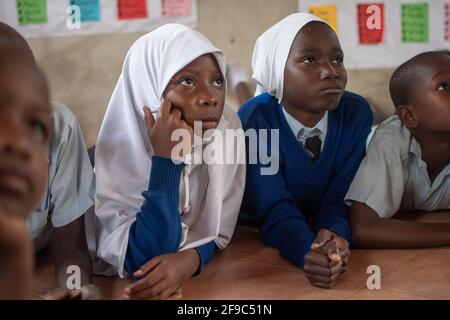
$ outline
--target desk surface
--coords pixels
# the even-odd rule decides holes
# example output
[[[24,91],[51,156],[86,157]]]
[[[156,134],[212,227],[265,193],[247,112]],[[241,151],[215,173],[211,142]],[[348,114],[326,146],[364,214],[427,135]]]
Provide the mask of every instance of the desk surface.
[[[450,248],[421,249],[411,250],[352,250],[348,270],[342,275],[333,288],[328,290],[312,287],[301,270],[280,257],[277,250],[264,246],[260,240],[259,232],[253,228],[245,226],[238,226],[232,242],[224,251],[217,253],[213,261],[203,268],[202,273],[188,282],[183,290],[183,299],[267,299],[271,300],[282,299],[450,299]],[[55,284],[52,265],[48,255],[44,254],[38,257],[33,285],[33,299],[42,299],[46,292],[55,288]],[[120,299],[124,288],[130,282],[124,279],[103,277],[94,277],[94,283],[98,285],[106,299]],[[368,275],[366,268],[371,265],[378,265],[381,270],[381,290],[368,290],[366,284]],[[439,214],[435,221],[450,221],[450,212]]]

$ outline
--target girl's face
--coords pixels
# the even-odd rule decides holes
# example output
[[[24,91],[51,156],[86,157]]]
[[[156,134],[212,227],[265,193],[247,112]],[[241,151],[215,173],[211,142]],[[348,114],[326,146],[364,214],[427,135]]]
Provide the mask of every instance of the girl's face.
[[[202,121],[202,133],[209,129],[216,128],[222,115],[225,99],[225,82],[217,62],[212,54],[205,54],[196,59],[186,66],[172,77],[167,86],[162,97],[171,101],[174,107],[180,109],[182,113],[183,120],[193,128],[194,126],[194,121]]]
[[[343,62],[343,53],[338,39],[335,33],[330,27],[323,23],[319,22],[313,22],[306,25],[297,35],[292,45],[286,64],[284,74],[284,84],[283,99],[282,103],[294,108],[312,112],[322,112],[334,109],[336,108],[344,91],[347,81],[347,74]]]

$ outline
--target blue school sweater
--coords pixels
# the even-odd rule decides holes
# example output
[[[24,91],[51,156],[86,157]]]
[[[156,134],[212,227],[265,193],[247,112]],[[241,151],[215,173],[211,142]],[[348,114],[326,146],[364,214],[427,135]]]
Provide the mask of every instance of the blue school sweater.
[[[268,245],[279,249],[282,257],[303,268],[305,254],[309,251],[318,230],[324,228],[334,232],[350,242],[351,238],[348,217],[349,208],[344,202],[344,197],[365,153],[365,145],[372,123],[372,113],[366,100],[361,96],[345,91],[337,108],[328,114],[328,129],[323,149],[318,160],[313,163],[301,144],[296,138],[287,122],[280,105],[275,97],[265,93],[250,100],[240,108],[238,114],[245,130],[251,129],[279,129],[279,169],[275,175],[261,175],[261,168],[271,166],[262,164],[259,157],[257,163],[248,165],[246,187],[240,217],[259,224],[264,242]],[[269,138],[267,148],[270,155],[274,155]],[[247,161],[251,160],[251,155],[247,143]]]
[[[139,268],[154,257],[164,254],[177,252],[180,244],[182,231],[181,224],[181,217],[178,209],[179,197],[179,187],[180,179],[184,164],[175,164],[171,159],[155,156],[153,156],[148,190],[142,193],[144,200],[141,211],[137,213],[135,222],[130,226],[127,251],[124,266],[132,279],[136,279],[133,275]],[[216,244],[212,241],[196,248],[200,258],[200,264],[196,274],[200,273],[201,265],[205,264],[213,258]]]

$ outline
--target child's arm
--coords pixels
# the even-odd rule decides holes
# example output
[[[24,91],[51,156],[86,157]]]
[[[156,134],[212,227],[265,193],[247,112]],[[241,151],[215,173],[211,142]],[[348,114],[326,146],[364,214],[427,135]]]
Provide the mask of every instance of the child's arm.
[[[31,241],[29,239],[25,224],[23,218],[11,216],[9,216],[0,209],[0,300],[11,299],[28,299],[30,294],[33,263],[33,257]]]
[[[136,216],[136,220],[131,226],[129,231],[128,246],[125,262],[125,268],[130,275],[132,275],[149,260],[160,255],[177,251],[181,240],[181,220],[180,213],[178,209],[179,187],[179,183],[184,164],[174,164],[171,159],[156,156],[152,156],[152,164],[148,191],[143,192],[144,200],[141,210]]]
[[[191,141],[186,142],[189,151],[192,144],[193,130],[181,118],[181,110],[172,107],[172,103],[168,100],[164,100],[161,105],[160,116],[155,120],[148,107],[144,108],[145,119],[148,130],[148,136],[153,149],[152,163],[148,191],[143,192],[144,202],[141,208],[129,230],[128,245],[124,266],[132,278],[135,279],[134,273],[152,258],[160,255],[177,251],[181,240],[182,232],[180,213],[178,209],[179,195],[179,184],[184,164],[172,158],[172,152],[179,141],[172,141],[171,136],[175,129],[185,129],[187,134],[191,135]]]
[[[341,151],[347,153],[340,167],[336,168],[336,174],[331,180],[327,191],[324,197],[322,208],[316,217],[316,230],[325,229],[333,232],[339,236],[345,239],[350,243],[351,239],[350,227],[348,220],[349,206],[344,202],[344,198],[363,158],[365,153],[366,140],[371,128],[372,118],[369,107],[367,106],[365,112],[360,111],[360,116],[352,120],[358,123],[358,127],[352,134],[353,139],[348,147]]]
[[[85,212],[93,205],[94,191],[94,173],[88,155],[80,126],[74,115],[65,107],[56,105],[53,112],[54,118],[55,133],[50,146],[52,164],[49,179],[50,200],[49,209],[51,218],[54,229],[52,243],[55,266],[55,276],[59,289],[47,294],[48,299],[70,298],[72,287],[68,287],[68,282],[72,282],[72,273],[67,273],[67,268],[72,265],[80,267],[80,284],[84,286],[91,283],[91,261],[87,246],[84,219]],[[91,285],[85,288],[95,289],[95,293],[89,290],[92,294],[89,299],[100,298],[96,288]]]
[[[92,283],[92,268],[90,256],[88,250],[85,234],[84,217],[83,215],[74,221],[64,226],[60,227],[54,229],[53,240],[52,244],[55,263],[55,274],[58,286],[67,289],[71,281],[72,272],[67,272],[69,266],[73,265],[80,268],[80,284],[82,286]]]
[[[262,175],[260,170],[262,166],[258,164],[249,164],[247,167],[247,174],[246,193],[245,197],[248,204],[248,210],[252,210],[255,214],[265,243],[270,246],[280,249],[280,254],[286,259],[302,268],[304,267],[304,257],[309,250],[315,238],[314,233],[310,230],[304,217],[297,206],[290,191],[286,187],[281,167],[275,175]]]
[[[353,246],[363,248],[415,248],[441,246],[445,246],[450,245],[450,223],[425,223],[410,221],[400,220],[393,218],[380,218],[376,212],[364,203],[353,201],[350,215],[350,219],[352,228]]]

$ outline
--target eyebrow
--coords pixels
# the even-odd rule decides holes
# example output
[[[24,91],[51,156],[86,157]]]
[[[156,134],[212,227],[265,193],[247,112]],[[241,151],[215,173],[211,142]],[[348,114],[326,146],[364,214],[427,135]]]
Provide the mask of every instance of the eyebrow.
[[[313,53],[322,51],[322,49],[315,47],[306,47],[308,48],[303,48],[297,51],[298,52],[305,53],[309,53],[309,52]],[[337,47],[336,47],[331,49],[331,52],[336,52],[343,53],[343,51],[341,48]]]
[[[176,74],[171,77],[170,81],[172,81],[176,80],[176,78],[180,77],[186,74],[187,73],[191,74],[197,77],[201,71],[200,70],[185,69],[178,71]],[[214,70],[210,73],[215,76],[218,75],[219,75],[224,78],[224,77],[222,73],[219,68],[219,70]]]
[[[432,81],[439,77],[444,75],[449,76],[450,76],[450,71],[441,71],[437,73],[432,77],[431,81],[432,79]]]

